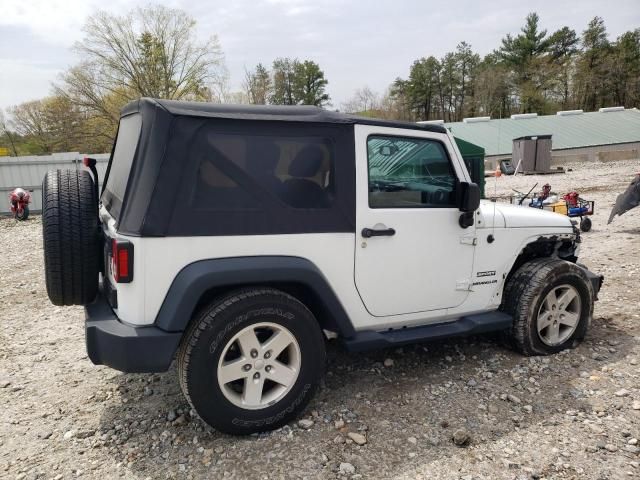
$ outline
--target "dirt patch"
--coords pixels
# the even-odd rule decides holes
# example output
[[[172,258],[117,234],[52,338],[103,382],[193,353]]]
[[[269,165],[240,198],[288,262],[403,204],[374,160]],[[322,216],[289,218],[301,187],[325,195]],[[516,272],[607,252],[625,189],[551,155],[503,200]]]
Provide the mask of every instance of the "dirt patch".
[[[47,301],[42,271],[41,226],[39,216],[21,223],[0,219],[0,478],[73,478],[330,478],[517,479],[538,478],[609,479],[640,478],[640,325],[640,207],[605,225],[613,202],[640,167],[637,161],[569,165],[574,170],[563,175],[507,177],[487,181],[487,194],[509,195],[513,188],[526,192],[535,182],[550,183],[559,194],[576,189],[597,202],[592,231],[584,234],[580,260],[607,278],[595,310],[595,322],[585,342],[575,350],[544,358],[525,358],[506,349],[491,337],[478,337],[351,356],[332,344],[325,384],[303,417],[311,422],[296,423],[272,433],[243,438],[220,435],[194,417],[180,392],[175,370],[159,375],[128,375],[92,365],[85,354],[82,308],[56,308]]]

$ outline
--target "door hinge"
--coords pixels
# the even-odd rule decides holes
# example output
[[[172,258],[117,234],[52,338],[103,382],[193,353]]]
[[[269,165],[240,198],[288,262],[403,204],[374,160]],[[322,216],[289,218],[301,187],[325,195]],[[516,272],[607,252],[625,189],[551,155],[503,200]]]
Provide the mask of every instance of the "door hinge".
[[[477,237],[473,236],[461,236],[460,239],[460,243],[462,244],[471,245],[475,246],[477,243]]]
[[[456,282],[456,290],[461,291],[470,291],[471,289],[471,284],[470,280],[460,280]]]

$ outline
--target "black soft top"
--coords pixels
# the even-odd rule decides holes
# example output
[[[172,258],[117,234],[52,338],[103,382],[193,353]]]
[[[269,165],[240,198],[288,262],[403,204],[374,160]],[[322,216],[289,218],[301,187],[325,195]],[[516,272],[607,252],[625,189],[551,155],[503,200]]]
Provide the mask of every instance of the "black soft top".
[[[311,106],[284,106],[232,105],[142,98],[123,107],[120,128],[132,128],[124,123],[139,114],[139,134],[126,178],[122,197],[118,197],[109,187],[112,158],[109,165],[101,198],[103,204],[117,221],[118,231],[123,234],[141,236],[242,235],[341,232],[355,232],[355,158],[354,125],[358,124],[445,133],[443,126],[381,120],[338,113]],[[288,164],[276,160],[283,170],[277,173],[278,185],[274,184],[273,152],[281,148],[283,139],[292,139],[309,146],[298,151]],[[319,172],[303,173],[299,167],[313,164],[318,149],[324,152],[323,157],[332,170],[324,177],[325,185],[316,177],[315,191],[307,180]],[[212,187],[203,187],[199,168],[211,164],[227,180]],[[242,139],[242,146],[223,152],[215,143],[215,138],[235,136]],[[299,205],[304,194],[313,199],[314,191],[327,207]],[[261,146],[270,139],[280,139],[276,149]],[[225,207],[225,199],[233,200],[240,206],[234,209]],[[293,205],[284,200],[295,193],[301,197]],[[219,197],[200,199],[200,192],[208,192]],[[242,195],[251,197],[244,202]]]
[[[122,116],[141,111],[148,106],[158,106],[175,116],[182,116],[244,120],[269,121],[303,122],[327,124],[360,124],[446,133],[446,129],[442,125],[425,124],[379,119],[347,114],[326,110],[319,107],[311,106],[249,105],[220,104],[204,102],[195,102],[142,98],[126,105],[122,110]]]

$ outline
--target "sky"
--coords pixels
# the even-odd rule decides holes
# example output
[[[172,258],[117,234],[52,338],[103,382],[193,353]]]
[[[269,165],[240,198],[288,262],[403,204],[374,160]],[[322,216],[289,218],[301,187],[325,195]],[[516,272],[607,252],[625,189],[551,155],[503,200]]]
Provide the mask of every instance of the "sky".
[[[217,34],[224,54],[231,90],[240,90],[245,69],[254,67],[258,62],[268,65],[277,57],[287,56],[314,60],[324,70],[333,107],[338,108],[353,95],[355,90],[365,85],[382,94],[396,77],[407,77],[413,60],[431,55],[440,57],[464,40],[477,52],[483,55],[498,47],[506,33],[518,33],[528,12],[539,12],[542,26],[551,32],[566,25],[582,33],[590,19],[597,15],[603,17],[611,39],[626,31],[640,27],[640,0],[553,0],[549,1],[483,0],[434,1],[430,0],[225,0],[166,0],[162,2],[114,0],[0,0],[0,109],[46,96],[63,71],[79,60],[71,47],[84,38],[82,28],[88,16],[102,9],[114,14],[123,14],[137,6],[158,3],[187,11],[197,22],[197,35],[203,39]]]

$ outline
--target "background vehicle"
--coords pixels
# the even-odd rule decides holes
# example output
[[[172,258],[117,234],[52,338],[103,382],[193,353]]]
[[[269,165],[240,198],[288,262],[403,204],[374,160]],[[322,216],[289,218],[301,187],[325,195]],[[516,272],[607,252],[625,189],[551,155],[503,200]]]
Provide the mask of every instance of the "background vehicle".
[[[625,191],[617,196],[615,204],[611,212],[607,223],[610,224],[616,215],[620,216],[632,209],[640,205],[640,173],[638,173],[632,180]]]
[[[50,299],[57,305],[85,304],[87,348],[92,362],[131,372],[166,371],[176,354],[181,387],[192,406],[205,421],[224,432],[246,433],[275,428],[295,417],[307,404],[325,369],[325,331],[334,332],[348,348],[355,351],[503,329],[517,349],[528,355],[555,353],[576,343],[586,334],[601,279],[577,263],[579,235],[566,216],[481,201],[450,134],[440,126],[392,122],[343,115],[312,107],[235,106],[143,99],[124,108],[97,215],[95,185],[89,172],[51,172],[45,177],[43,226],[47,287]]]
[[[29,215],[29,204],[31,200],[31,196],[29,192],[23,189],[18,187],[12,191],[9,195],[10,207],[11,212],[17,220],[26,220]]]

